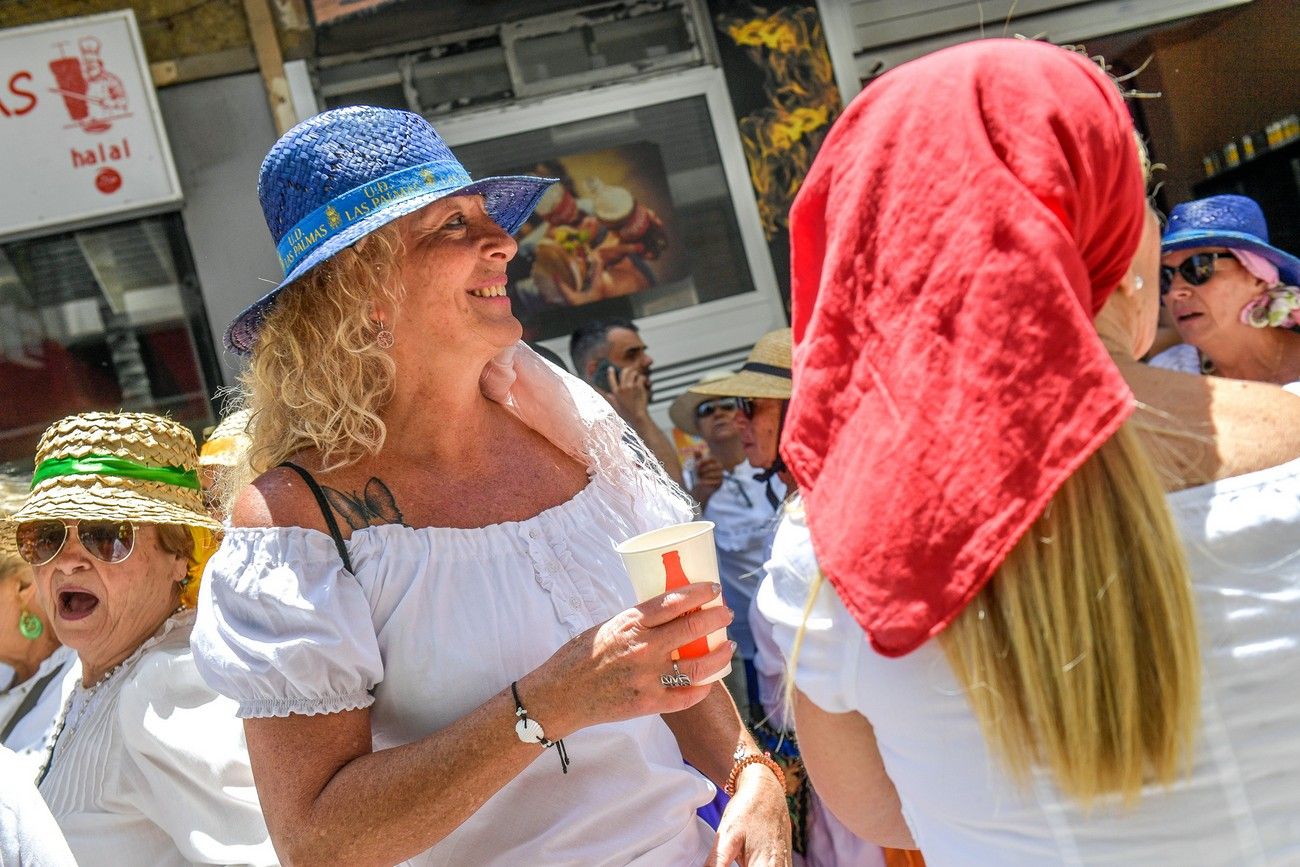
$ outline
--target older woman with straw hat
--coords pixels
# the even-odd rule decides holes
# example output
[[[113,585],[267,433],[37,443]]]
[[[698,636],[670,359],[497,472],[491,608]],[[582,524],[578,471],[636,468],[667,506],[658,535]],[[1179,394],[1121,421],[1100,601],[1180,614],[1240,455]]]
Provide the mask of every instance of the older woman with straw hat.
[[[789,836],[778,776],[749,738],[723,685],[699,683],[730,660],[729,644],[697,660],[673,660],[674,650],[729,621],[725,606],[697,610],[720,592],[716,585],[694,584],[639,603],[614,543],[690,517],[690,504],[631,430],[594,389],[543,361],[524,344],[505,286],[516,232],[551,181],[533,177],[472,178],[425,119],[406,112],[359,106],[325,112],[285,133],[263,163],[258,194],[286,271],[282,283],[237,318],[226,334],[228,347],[251,356],[244,380],[253,414],[250,460],[237,475],[232,525],[207,573],[193,645],[202,671],[213,687],[238,701],[269,827],[285,861],[367,863],[729,864],[740,858],[752,867],[789,864]],[[726,784],[735,791],[716,834],[694,812]]]
[[[779,505],[781,496],[771,482],[774,477],[780,481],[783,489],[790,487],[793,482],[778,451],[778,445],[792,388],[791,358],[792,346],[791,329],[783,328],[766,333],[755,343],[740,370],[728,377],[698,384],[688,391],[693,394],[742,398],[747,401],[741,418],[742,442],[746,457],[751,465],[763,471],[763,480],[768,482],[766,496],[774,507]]]
[[[246,750],[233,704],[207,688],[198,675],[189,646],[197,587],[218,526],[202,509],[193,436],[181,424],[152,415],[92,413],[64,418],[46,431],[39,444],[31,494],[13,517],[20,554],[33,568],[38,597],[59,639],[76,651],[83,670],[61,717],[39,786],[78,861],[152,864],[271,864],[275,859],[259,809]]]
[[[0,661],[13,669],[12,677],[0,692],[0,744],[14,752],[13,764],[27,766],[31,779],[35,778],[63,702],[80,672],[74,650],[61,645],[50,624],[50,618],[37,602],[31,566],[20,557],[15,538],[15,528],[8,516],[21,505],[28,487],[11,478],[0,478],[0,625]]]

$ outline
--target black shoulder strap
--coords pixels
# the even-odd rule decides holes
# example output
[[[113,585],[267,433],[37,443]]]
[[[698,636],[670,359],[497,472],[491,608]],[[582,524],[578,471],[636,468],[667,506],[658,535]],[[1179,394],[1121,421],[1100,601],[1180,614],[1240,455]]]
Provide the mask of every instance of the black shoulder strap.
[[[22,720],[36,705],[51,682],[61,673],[65,671],[65,666],[56,666],[53,670],[46,674],[42,679],[35,683],[15,710],[8,722],[0,733],[0,743],[4,742]]]
[[[308,486],[315,498],[321,511],[341,559],[348,572],[355,574],[344,540],[328,501],[320,485],[308,471],[302,467],[287,461],[279,464],[296,472]]]

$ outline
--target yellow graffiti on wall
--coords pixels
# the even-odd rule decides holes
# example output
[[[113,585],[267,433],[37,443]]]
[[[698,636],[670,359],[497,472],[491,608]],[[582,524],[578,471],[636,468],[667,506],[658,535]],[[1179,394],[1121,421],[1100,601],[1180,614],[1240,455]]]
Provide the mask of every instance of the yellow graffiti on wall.
[[[755,65],[764,70],[765,106],[740,119],[739,125],[751,180],[757,197],[765,235],[769,241],[786,225],[788,211],[821,141],[842,105],[817,11],[813,6],[771,11],[754,6],[755,17],[747,20],[728,18],[719,21],[719,29],[737,45],[745,47]]]

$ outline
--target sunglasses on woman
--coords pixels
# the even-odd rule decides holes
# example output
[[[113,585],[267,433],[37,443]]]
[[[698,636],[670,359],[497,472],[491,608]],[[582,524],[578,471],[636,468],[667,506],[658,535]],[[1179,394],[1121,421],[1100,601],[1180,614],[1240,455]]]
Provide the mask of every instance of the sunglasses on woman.
[[[1160,265],[1160,293],[1162,297],[1170,291],[1175,273],[1180,274],[1189,285],[1198,286],[1205,284],[1214,274],[1217,260],[1221,258],[1236,259],[1231,253],[1224,252],[1220,253],[1195,253],[1177,266]]]
[[[76,535],[84,549],[96,559],[109,564],[120,563],[129,557],[133,550],[135,538],[133,526],[131,522],[82,520],[75,523]],[[69,526],[60,520],[43,520],[22,523],[17,527],[16,536],[20,556],[33,566],[45,565],[57,557],[67,541]]]
[[[749,401],[744,398],[730,397],[702,401],[695,409],[695,419],[703,419],[709,417],[719,410],[732,412],[739,411],[748,416],[752,414]]]

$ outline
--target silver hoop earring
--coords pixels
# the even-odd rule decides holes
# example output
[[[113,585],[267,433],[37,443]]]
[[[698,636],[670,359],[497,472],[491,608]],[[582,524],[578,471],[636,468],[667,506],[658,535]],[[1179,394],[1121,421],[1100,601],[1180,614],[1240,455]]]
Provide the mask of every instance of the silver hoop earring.
[[[377,346],[382,349],[391,349],[395,343],[395,337],[392,331],[387,328],[386,324],[381,322],[379,331],[376,336],[375,341]]]
[[[1139,275],[1135,275],[1134,280],[1135,291],[1141,291],[1144,287],[1144,279]]]

